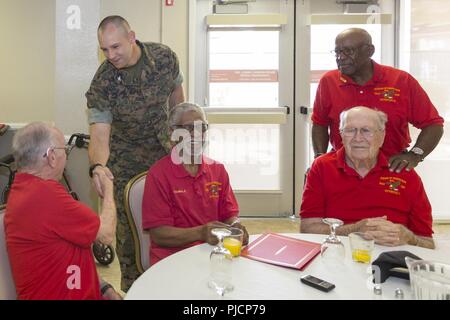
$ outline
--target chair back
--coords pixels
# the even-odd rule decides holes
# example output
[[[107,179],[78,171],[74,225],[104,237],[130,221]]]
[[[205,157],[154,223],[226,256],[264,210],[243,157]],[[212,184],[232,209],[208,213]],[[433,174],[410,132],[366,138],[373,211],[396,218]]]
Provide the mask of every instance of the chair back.
[[[132,234],[135,250],[135,259],[138,271],[142,274],[147,269],[150,267],[149,257],[150,241],[150,236],[148,231],[144,231],[142,225],[142,203],[147,172],[145,171],[132,178],[125,188],[124,200],[125,204],[125,209],[128,221]]]
[[[13,300],[17,298],[14,281],[13,280],[9,262],[9,258],[7,252],[6,245],[6,241],[4,229],[4,224],[5,206],[0,205],[0,300]]]

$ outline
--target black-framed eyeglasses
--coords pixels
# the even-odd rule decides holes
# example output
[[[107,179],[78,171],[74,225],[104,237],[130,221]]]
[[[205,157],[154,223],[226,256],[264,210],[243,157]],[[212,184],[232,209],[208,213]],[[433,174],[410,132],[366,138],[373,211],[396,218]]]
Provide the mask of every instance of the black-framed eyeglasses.
[[[208,130],[209,126],[207,123],[203,123],[200,125],[199,123],[195,123],[193,124],[177,125],[173,125],[172,128],[175,129],[184,129],[190,132],[196,130],[200,131],[200,128],[202,132],[206,132]]]
[[[358,131],[365,139],[371,138],[374,136],[375,132],[380,131],[379,129],[373,129],[365,127],[361,127],[363,128],[345,128],[341,130],[341,134],[345,137],[350,138],[352,138],[356,136]]]
[[[335,48],[335,49],[330,51],[330,53],[331,53],[337,57],[343,54],[346,56],[352,56],[356,51],[364,46],[369,45],[367,44],[363,44],[355,48],[351,47]]]
[[[50,151],[50,150],[63,149],[64,149],[66,156],[68,156],[73,148],[75,146],[73,145],[66,145],[63,147],[56,147],[54,146],[47,148],[46,153],[42,156],[45,158],[46,156],[47,158]]]

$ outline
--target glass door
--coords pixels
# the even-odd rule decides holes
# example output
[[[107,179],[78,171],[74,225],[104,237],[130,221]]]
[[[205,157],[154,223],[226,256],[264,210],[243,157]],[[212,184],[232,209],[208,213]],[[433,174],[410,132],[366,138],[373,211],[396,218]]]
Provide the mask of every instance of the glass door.
[[[192,33],[196,35],[193,65],[189,72],[195,72],[195,89],[190,86],[189,97],[194,96],[194,101],[204,107],[210,124],[208,156],[223,163],[227,170],[243,216],[287,216],[293,214],[293,123],[292,119],[294,66],[294,1],[260,0],[246,4],[248,11],[246,15],[224,14],[212,14],[211,1],[197,0],[195,8],[196,24]],[[233,8],[227,5],[225,9]]]

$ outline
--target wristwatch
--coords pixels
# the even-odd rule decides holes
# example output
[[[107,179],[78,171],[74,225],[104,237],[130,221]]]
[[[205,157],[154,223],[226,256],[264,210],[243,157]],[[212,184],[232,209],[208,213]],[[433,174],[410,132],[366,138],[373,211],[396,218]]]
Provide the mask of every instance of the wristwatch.
[[[103,296],[108,289],[112,288],[114,289],[112,285],[106,282],[105,282],[101,284],[101,289],[100,289],[102,296]]]
[[[97,166],[102,166],[103,168],[103,165],[99,163],[96,163],[92,165],[89,168],[89,175],[91,179],[93,176],[93,172]]]
[[[424,159],[423,154],[424,156],[424,150],[419,147],[414,147],[409,151],[416,155],[420,156],[422,162]]]

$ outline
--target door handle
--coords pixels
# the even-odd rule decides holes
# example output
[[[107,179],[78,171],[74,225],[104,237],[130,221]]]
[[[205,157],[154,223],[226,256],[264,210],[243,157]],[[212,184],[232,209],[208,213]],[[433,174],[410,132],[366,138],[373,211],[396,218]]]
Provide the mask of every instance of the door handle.
[[[299,108],[300,114],[308,115],[308,107],[303,106],[299,106],[301,107]]]

